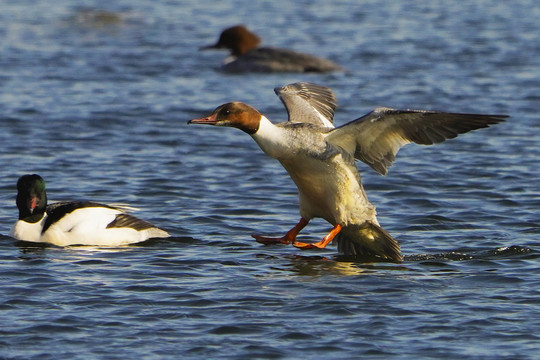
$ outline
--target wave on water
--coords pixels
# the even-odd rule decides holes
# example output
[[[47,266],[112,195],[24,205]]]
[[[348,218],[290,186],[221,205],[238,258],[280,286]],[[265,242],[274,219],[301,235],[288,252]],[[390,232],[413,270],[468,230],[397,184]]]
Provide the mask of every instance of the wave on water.
[[[497,258],[505,258],[518,255],[531,254],[537,254],[537,251],[529,247],[517,245],[511,245],[513,246],[502,247],[491,250],[466,253],[467,252],[452,251],[444,253],[434,254],[422,254],[408,255],[404,257],[404,261],[411,262],[416,262],[434,260],[442,260],[459,261],[479,259],[487,260]]]

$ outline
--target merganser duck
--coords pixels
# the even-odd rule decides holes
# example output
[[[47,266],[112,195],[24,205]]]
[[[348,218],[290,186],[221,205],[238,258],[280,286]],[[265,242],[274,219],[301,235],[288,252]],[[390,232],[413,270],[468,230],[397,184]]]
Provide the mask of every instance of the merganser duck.
[[[399,149],[409,143],[428,145],[439,143],[463,133],[504,121],[505,115],[495,115],[452,113],[423,110],[402,110],[380,107],[365,115],[340,127],[334,128],[333,117],[337,102],[335,96],[329,88],[305,82],[301,82],[274,89],[288,111],[288,122],[274,124],[258,111],[245,103],[237,102],[226,103],[218,107],[207,117],[192,120],[187,123],[234,127],[248,133],[266,154],[278,160],[287,171],[298,188],[301,220],[281,238],[274,238],[252,235],[258,242],[265,244],[290,243],[301,249],[324,248],[333,240],[337,240],[338,250],[346,255],[352,255],[384,261],[401,262],[400,246],[396,240],[380,226],[377,220],[375,207],[369,202],[361,182],[355,159],[361,160],[384,176],[392,164]],[[311,244],[296,241],[297,234],[315,217],[326,219],[334,228],[319,242]]]
[[[42,177],[36,174],[22,176],[18,179],[17,186],[18,192],[16,201],[19,212],[19,219],[12,229],[10,235],[16,239],[33,242],[48,243],[60,246],[77,245],[116,246],[130,244],[144,241],[150,238],[164,238],[170,236],[166,231],[127,213],[122,208],[85,201],[67,201],[47,205],[47,197],[45,189],[45,182]]]
[[[260,38],[242,25],[238,25],[224,30],[221,34],[217,43],[213,45],[200,48],[203,49],[231,49],[231,56],[227,58],[221,68],[225,72],[237,73],[246,72],[310,72],[323,73],[343,70],[340,66],[329,60],[285,49],[270,47],[257,47],[261,42]]]

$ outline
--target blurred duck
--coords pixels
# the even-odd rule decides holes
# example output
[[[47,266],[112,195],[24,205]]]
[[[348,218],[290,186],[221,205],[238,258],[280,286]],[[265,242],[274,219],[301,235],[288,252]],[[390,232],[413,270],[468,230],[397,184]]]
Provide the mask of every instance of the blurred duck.
[[[16,184],[18,192],[16,201],[19,212],[19,220],[15,223],[10,235],[19,240],[34,242],[49,243],[60,246],[77,245],[116,246],[140,242],[152,238],[164,238],[170,236],[166,231],[126,213],[122,208],[84,201],[59,202],[47,206],[47,198],[44,179],[36,174],[21,176]]]
[[[229,49],[232,53],[225,61],[221,68],[226,72],[236,73],[247,72],[303,72],[323,73],[343,70],[340,66],[329,60],[306,54],[300,53],[290,50],[271,47],[258,47],[261,42],[260,38],[242,25],[238,25],[227,29],[222,32],[218,41],[216,44],[200,48],[203,49]]]
[[[258,111],[245,103],[233,102],[219,106],[207,117],[192,120],[188,123],[233,127],[237,128],[250,135],[266,154],[278,160],[287,171],[298,188],[299,193],[300,221],[282,237],[275,238],[252,235],[258,242],[265,244],[291,244],[301,249],[324,248],[333,240],[337,241],[338,249],[344,254],[385,261],[402,262],[399,243],[379,225],[374,206],[369,202],[361,182],[361,178],[355,163],[355,159],[361,160],[384,176],[392,164],[399,149],[409,143],[428,145],[445,141],[466,132],[501,122],[507,115],[462,114],[423,110],[399,110],[381,107],[336,129],[333,124],[334,111],[337,105],[336,98],[329,88],[309,83],[301,82],[274,89],[285,106],[289,117],[288,122],[274,124]],[[296,237],[312,218],[324,218],[334,227],[320,242],[310,244],[297,241]]]
[[[123,20],[121,14],[107,11],[89,8],[82,8],[75,12],[68,20],[72,23],[79,26],[83,27],[94,28],[104,28],[115,27],[121,25]]]

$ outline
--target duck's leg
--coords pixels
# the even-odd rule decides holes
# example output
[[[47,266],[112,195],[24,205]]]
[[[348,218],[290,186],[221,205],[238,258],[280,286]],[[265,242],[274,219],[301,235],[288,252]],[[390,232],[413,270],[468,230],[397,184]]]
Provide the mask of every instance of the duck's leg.
[[[334,228],[320,241],[321,242],[313,243],[293,242],[293,245],[296,247],[304,250],[309,249],[318,248],[322,249],[326,247],[334,238],[337,234],[341,231],[342,227],[340,224],[338,224],[334,226]]]
[[[307,225],[309,221],[303,218],[301,218],[299,222],[282,237],[280,238],[265,237],[263,236],[252,234],[252,237],[256,239],[257,242],[267,245],[272,244],[280,243],[285,244],[296,243],[296,237],[301,230]]]

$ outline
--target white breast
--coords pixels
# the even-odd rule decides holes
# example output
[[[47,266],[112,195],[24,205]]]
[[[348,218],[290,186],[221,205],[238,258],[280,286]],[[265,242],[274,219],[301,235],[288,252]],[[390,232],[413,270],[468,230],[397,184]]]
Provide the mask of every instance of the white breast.
[[[255,134],[251,135],[252,137],[263,151],[268,155],[274,158],[281,158],[289,155],[291,151],[288,137],[284,128],[276,126],[268,120],[265,116],[261,116],[259,128]]]
[[[41,220],[35,223],[30,223],[20,220],[16,222],[10,232],[10,236],[16,239],[21,240],[36,242],[40,242],[41,234],[46,216],[44,216]]]

